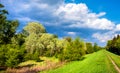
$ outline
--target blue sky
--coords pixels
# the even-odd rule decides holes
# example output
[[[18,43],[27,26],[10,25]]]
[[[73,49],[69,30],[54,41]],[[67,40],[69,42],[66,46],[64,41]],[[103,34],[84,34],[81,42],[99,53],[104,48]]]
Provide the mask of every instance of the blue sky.
[[[70,36],[74,38],[75,37],[79,36],[81,38],[85,41],[94,43],[95,42],[102,46],[104,46],[105,45],[107,40],[111,39],[118,34],[120,34],[120,7],[119,9],[120,5],[119,6],[120,1],[118,0],[78,0],[0,0],[1,3],[5,5],[5,7],[8,11],[9,12],[8,19],[12,19],[11,20],[15,19],[19,20],[20,24],[18,31],[22,30],[23,27],[29,22],[35,21],[40,23],[44,25],[47,30],[48,33],[50,33],[58,35],[59,38],[62,38],[66,36]]]

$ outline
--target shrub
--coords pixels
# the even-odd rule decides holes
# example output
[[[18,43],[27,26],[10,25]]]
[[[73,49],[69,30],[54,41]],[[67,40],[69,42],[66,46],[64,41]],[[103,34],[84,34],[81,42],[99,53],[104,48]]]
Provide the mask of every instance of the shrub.
[[[65,61],[69,61],[80,60],[83,55],[85,55],[85,50],[86,52],[85,47],[85,43],[81,40],[78,38],[75,39],[75,40],[68,42],[67,43],[65,47],[64,48],[63,52],[62,52],[60,56],[59,54],[59,59],[62,61],[67,60]]]
[[[0,66],[14,67],[15,67],[21,62],[25,60],[23,60],[24,58],[23,57],[25,52],[26,51],[22,48],[15,46],[13,48],[12,44],[6,44],[8,45],[4,45],[0,46]]]
[[[24,58],[25,61],[30,60],[40,61],[39,54],[37,51],[33,54],[29,53],[27,53]]]

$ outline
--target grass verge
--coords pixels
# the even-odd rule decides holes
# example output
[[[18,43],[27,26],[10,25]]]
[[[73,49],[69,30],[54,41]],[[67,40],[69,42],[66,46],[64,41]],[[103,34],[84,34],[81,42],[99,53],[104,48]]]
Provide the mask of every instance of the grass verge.
[[[54,69],[50,70],[41,72],[39,73],[117,73],[117,72],[114,67],[113,65],[104,52],[106,50],[102,50],[97,52],[96,52],[92,54],[86,55],[84,60],[80,61],[75,61],[68,63],[65,65],[59,68],[52,70]]]
[[[116,63],[119,68],[120,68],[120,56],[117,55],[107,51],[105,52],[109,55],[110,55],[114,62]]]

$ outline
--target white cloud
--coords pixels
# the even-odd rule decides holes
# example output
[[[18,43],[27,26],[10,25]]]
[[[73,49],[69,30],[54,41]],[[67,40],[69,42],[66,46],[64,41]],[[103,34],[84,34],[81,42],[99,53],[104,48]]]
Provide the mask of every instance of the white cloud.
[[[113,37],[118,35],[120,33],[117,33],[113,31],[111,31],[102,33],[97,32],[99,33],[95,33],[91,36],[101,42],[107,42],[107,41],[112,39]]]
[[[61,18],[65,18],[63,19],[75,21],[83,18],[88,12],[87,10],[89,9],[87,8],[86,4],[80,3],[82,4],[69,3],[70,4],[65,4],[60,6],[56,11],[56,15],[60,17]]]
[[[15,0],[14,1],[16,2],[14,3],[10,1],[11,2],[9,2],[12,8],[16,13],[17,14],[21,13],[20,17],[21,16],[26,18],[26,16],[30,18],[28,19],[32,19],[43,22],[44,23],[50,23],[47,25],[56,25],[56,24],[53,23],[57,22],[57,25],[60,25],[67,23],[68,23],[70,24],[66,26],[68,27],[75,28],[73,27],[80,28],[87,28],[103,30],[112,30],[115,26],[115,24],[111,21],[105,18],[99,18],[105,15],[106,14],[105,12],[101,12],[97,14],[93,12],[89,11],[91,10],[87,8],[89,7],[84,3],[74,4],[76,3],[67,3],[67,4],[62,0],[54,0],[50,1],[46,0],[34,0],[34,2],[32,1],[28,1],[30,0],[25,1],[21,0],[22,1],[18,2]],[[57,4],[54,3],[56,2]],[[37,18],[39,17],[40,19]]]
[[[115,25],[115,23],[111,21],[106,18],[102,17],[103,16],[107,13],[106,12],[102,12],[98,13],[92,12],[85,3],[81,3],[77,4],[73,3],[65,3],[64,0],[33,0],[35,1],[29,0],[7,0],[1,0],[5,3],[7,10],[9,10],[10,13],[11,11],[10,15],[14,15],[10,17],[12,18],[16,18],[21,22],[38,21],[42,22],[42,24],[51,26],[51,27],[53,30],[52,26],[59,26],[60,28],[64,28],[64,26],[68,27],[64,29],[68,29],[65,33],[66,35],[73,36],[71,35],[75,36],[79,34],[80,33],[87,35],[89,33],[92,33],[88,31],[90,30],[87,30],[89,27],[92,31],[92,29],[96,29],[97,30],[97,34],[95,31],[91,32],[95,34],[92,35],[93,38],[97,39],[102,42],[106,42],[105,41],[110,39],[115,35],[117,34],[117,31],[120,31],[120,24]],[[77,29],[75,28],[82,29],[80,28],[85,28],[86,30],[85,31],[87,32],[82,31],[75,33],[77,32],[71,32],[70,33],[69,28],[71,29],[72,27],[73,31]],[[102,31],[105,30],[109,31],[107,32],[100,33],[102,29]],[[90,35],[90,40],[91,38],[91,34]],[[57,32],[56,30],[55,32]]]
[[[114,23],[110,21],[105,18],[100,19],[98,18],[96,19],[90,22],[92,23],[88,24],[88,27],[96,29],[100,29],[105,30],[106,29],[110,30],[114,28],[115,24]]]
[[[117,31],[120,31],[120,24],[117,24],[115,29],[113,30]]]
[[[75,36],[76,34],[76,32],[67,32],[68,35],[72,35]]]
[[[75,38],[77,36],[77,32],[69,31],[64,33],[66,33],[66,36],[71,36],[69,37]]]
[[[110,39],[111,39],[110,35],[108,34],[106,34],[96,33],[92,35],[92,37],[100,41],[101,42],[105,42]]]
[[[67,4],[62,5],[57,9],[56,14],[56,15],[60,17],[60,19],[61,19],[67,22],[71,22],[72,23],[68,26],[74,28],[74,27],[79,28],[90,28],[95,29],[106,30],[110,30],[114,28],[115,24],[109,20],[105,18],[99,18],[106,14],[105,12],[101,12],[98,14],[91,12],[90,11],[86,5],[87,4],[82,3],[78,4],[73,3],[69,3]]]
[[[102,12],[98,14],[97,17],[100,17],[105,15],[107,13],[104,12]]]

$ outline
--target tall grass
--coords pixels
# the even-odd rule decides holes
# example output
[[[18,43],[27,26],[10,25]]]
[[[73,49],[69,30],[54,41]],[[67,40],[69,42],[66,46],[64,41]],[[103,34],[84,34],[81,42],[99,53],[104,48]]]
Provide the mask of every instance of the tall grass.
[[[44,60],[40,62],[37,62],[33,60],[28,60],[30,61],[23,62],[18,65],[20,67],[16,68],[9,68],[4,72],[7,73],[36,73],[40,71],[48,70],[49,69],[53,69],[62,65],[63,64],[65,63],[59,62],[59,60],[57,58],[53,57],[41,57],[41,60]],[[1,72],[0,71],[0,73],[1,73]]]

